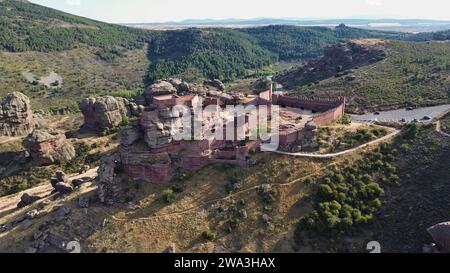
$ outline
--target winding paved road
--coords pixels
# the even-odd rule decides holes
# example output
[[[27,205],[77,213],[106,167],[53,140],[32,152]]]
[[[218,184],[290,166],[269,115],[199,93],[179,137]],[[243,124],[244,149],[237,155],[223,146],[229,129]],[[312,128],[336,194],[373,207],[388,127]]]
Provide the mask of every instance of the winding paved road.
[[[414,109],[412,110],[402,109],[390,111],[379,112],[379,115],[375,115],[375,113],[364,115],[352,115],[352,119],[355,121],[364,122],[377,122],[375,121],[384,122],[398,122],[403,119],[407,122],[412,122],[416,120],[423,122],[431,122],[431,120],[424,121],[422,120],[426,115],[433,119],[438,118],[444,113],[450,111],[450,104],[445,104],[447,105],[442,105],[430,107],[420,108]]]

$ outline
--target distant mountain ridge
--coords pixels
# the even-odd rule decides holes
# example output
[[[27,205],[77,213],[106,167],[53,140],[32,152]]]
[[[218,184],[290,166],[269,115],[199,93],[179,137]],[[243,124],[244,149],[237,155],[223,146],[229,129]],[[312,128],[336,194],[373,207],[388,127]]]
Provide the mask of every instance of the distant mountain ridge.
[[[393,19],[389,18],[383,19],[314,19],[288,18],[265,18],[237,19],[231,18],[229,19],[191,19],[179,21],[166,22],[125,24],[125,25],[135,27],[171,27],[223,27],[256,26],[279,25],[314,26],[319,26],[334,27],[340,24],[345,24],[351,27],[355,27],[367,29],[390,31],[413,32],[426,32],[441,31],[450,29],[450,20],[413,19]]]

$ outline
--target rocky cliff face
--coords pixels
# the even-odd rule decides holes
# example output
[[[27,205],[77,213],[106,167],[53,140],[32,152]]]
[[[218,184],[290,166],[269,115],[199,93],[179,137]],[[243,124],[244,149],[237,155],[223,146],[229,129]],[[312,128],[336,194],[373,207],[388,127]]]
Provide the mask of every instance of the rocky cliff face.
[[[41,129],[39,130],[34,130],[24,141],[24,145],[27,149],[33,161],[33,164],[40,166],[49,165],[54,163],[58,160],[63,161],[69,161],[75,157],[76,153],[74,148],[72,144],[67,139],[63,132],[57,130],[47,129]]]
[[[285,87],[293,89],[300,86],[333,77],[336,75],[342,75],[351,74],[351,70],[371,63],[379,61],[386,57],[386,51],[382,43],[366,43],[355,41],[357,42],[348,42],[329,47],[325,49],[323,57],[319,59],[310,62],[304,66],[299,68],[295,68],[281,75],[277,76],[275,80],[283,84]]]
[[[0,135],[7,136],[20,136],[29,134],[34,128],[34,124],[33,115],[29,98],[23,94],[18,92],[14,92],[9,94],[5,97],[1,103],[0,110]]]
[[[80,108],[84,116],[84,124],[82,129],[85,131],[96,132],[101,132],[110,130],[120,125],[126,117],[134,116],[138,116],[140,111],[142,111],[142,107],[140,107],[136,104],[127,100],[127,99],[108,96],[104,97],[94,98],[88,98],[81,101]]]
[[[105,204],[111,205],[117,201],[120,189],[121,181],[120,177],[117,175],[118,169],[121,164],[120,159],[120,155],[116,153],[116,154],[106,156],[101,159],[100,167],[99,167],[97,180],[98,184],[98,189],[97,194],[101,202]]]

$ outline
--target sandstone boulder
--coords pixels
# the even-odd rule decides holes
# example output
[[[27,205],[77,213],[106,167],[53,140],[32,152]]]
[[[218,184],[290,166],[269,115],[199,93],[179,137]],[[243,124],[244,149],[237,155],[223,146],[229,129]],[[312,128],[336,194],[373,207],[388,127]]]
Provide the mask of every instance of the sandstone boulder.
[[[56,170],[55,177],[59,180],[57,181],[63,182],[67,182],[66,174],[63,171],[59,170],[57,172]]]
[[[188,92],[190,91],[190,87],[189,83],[185,82],[180,79],[173,78],[168,80],[170,81],[169,82],[176,88],[178,92]]]
[[[69,194],[73,192],[73,187],[69,184],[64,182],[60,182],[55,185],[55,187],[56,191],[61,194]]]
[[[29,98],[23,94],[18,92],[14,92],[9,94],[5,97],[1,103],[0,108],[0,135],[9,136],[20,136],[29,134],[34,128],[34,124],[33,115]]]
[[[217,79],[213,79],[213,80],[206,81],[205,83],[206,85],[210,85],[222,91],[224,91],[226,88],[225,84],[221,81]]]
[[[32,196],[27,193],[25,193],[21,196],[21,200],[18,204],[17,207],[19,208],[23,208],[34,203],[40,199],[40,197],[38,196]]]
[[[138,105],[123,98],[109,96],[104,97],[83,99],[80,103],[80,108],[84,116],[84,123],[82,129],[86,131],[95,132],[101,132],[110,130],[120,125],[127,117],[139,115],[140,109]]]
[[[177,92],[177,88],[171,82],[167,81],[156,81],[156,82],[149,86],[144,93],[144,97],[145,97],[148,104],[151,104],[153,100],[153,97],[158,96],[173,94]]]
[[[427,231],[431,236],[436,244],[442,252],[450,253],[450,222],[444,222],[446,223],[441,223],[429,228]]]
[[[76,156],[76,152],[72,144],[66,137],[64,133],[60,131],[51,129],[37,129],[32,132],[24,141],[24,145],[27,149],[30,155],[33,160],[33,164],[40,166],[46,165],[50,165],[56,162],[57,160],[62,161],[69,161]]]

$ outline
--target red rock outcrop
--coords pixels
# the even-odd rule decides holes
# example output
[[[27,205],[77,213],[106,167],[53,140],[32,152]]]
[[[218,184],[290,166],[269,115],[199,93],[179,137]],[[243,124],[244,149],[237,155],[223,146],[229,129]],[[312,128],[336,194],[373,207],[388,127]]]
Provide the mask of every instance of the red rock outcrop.
[[[84,124],[82,130],[93,132],[101,132],[108,131],[120,125],[126,117],[137,116],[142,109],[138,105],[123,98],[107,96],[106,97],[92,98],[88,98],[81,101],[80,108],[84,116]]]
[[[31,108],[30,100],[27,96],[18,92],[14,92],[9,94],[5,97],[1,103],[0,110],[0,135],[7,136],[20,136],[29,134],[33,130],[34,126],[33,114]]]
[[[69,161],[75,157],[76,153],[74,147],[66,137],[64,133],[60,131],[48,129],[41,129],[35,130],[24,140],[24,145],[27,149],[30,155],[33,160],[33,164],[40,166],[46,165],[50,165],[58,161]]]

